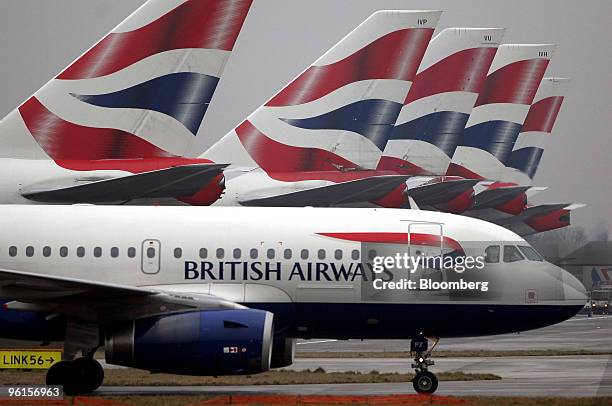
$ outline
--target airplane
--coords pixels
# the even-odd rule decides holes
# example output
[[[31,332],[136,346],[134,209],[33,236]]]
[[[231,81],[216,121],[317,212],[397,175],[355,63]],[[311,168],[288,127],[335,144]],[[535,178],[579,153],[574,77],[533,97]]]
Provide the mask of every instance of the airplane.
[[[100,348],[104,348],[106,363],[162,373],[205,376],[252,374],[292,364],[296,339],[315,337],[341,339],[407,339],[415,357],[413,386],[418,393],[434,393],[439,383],[431,370],[429,338],[436,344],[440,338],[490,335],[525,331],[555,324],[573,316],[585,305],[587,296],[582,283],[565,270],[545,261],[523,238],[500,226],[469,217],[439,212],[376,208],[182,207],[170,206],[0,205],[0,229],[12,231],[0,233],[0,336],[24,340],[64,340],[63,360],[49,368],[45,381],[50,385],[63,385],[66,394],[93,392],[103,383],[104,371],[93,355]],[[418,261],[413,268],[401,265],[408,257]],[[466,268],[470,257],[474,266]]]
[[[504,34],[504,29],[450,28],[444,30],[431,41],[406,100],[378,163],[377,169],[393,170],[399,173],[412,175],[401,190],[396,191],[395,196],[389,196],[381,200],[383,207],[403,207],[409,204],[408,197],[412,197],[419,205],[433,207],[437,204],[445,203],[444,211],[460,212],[464,194],[477,182],[459,177],[445,176],[451,158],[474,105],[486,82],[486,77]]]
[[[464,214],[503,225],[523,236],[555,229],[570,225],[570,212],[585,206],[581,204],[546,204],[534,205],[527,202],[531,197],[545,188],[531,186],[546,147],[552,137],[551,133],[568,90],[570,80],[566,78],[549,77],[542,80],[506,165],[505,171],[499,180],[484,186],[476,196],[472,210],[467,210]],[[495,188],[502,188],[505,192],[494,195]]]
[[[246,119],[199,157],[216,162],[231,162],[231,166],[225,170],[225,194],[214,204],[253,206],[353,205],[376,200],[388,194],[402,184],[408,178],[394,171],[376,170],[376,164],[411,85],[441,14],[437,11],[409,11],[383,10],[373,14]]]
[[[223,190],[223,169],[228,165],[199,158],[187,158],[200,128],[253,0],[149,0],[107,35],[29,98],[0,122],[0,171],[11,174],[0,179],[0,202],[30,204],[37,203],[123,203],[153,200],[169,204],[181,202],[196,205],[208,205],[218,199]]]

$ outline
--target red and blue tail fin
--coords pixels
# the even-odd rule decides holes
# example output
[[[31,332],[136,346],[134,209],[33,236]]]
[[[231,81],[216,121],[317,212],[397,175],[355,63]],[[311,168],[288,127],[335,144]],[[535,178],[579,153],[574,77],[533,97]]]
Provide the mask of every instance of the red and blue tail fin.
[[[150,0],[3,120],[0,132],[0,156],[20,158],[51,158],[55,160],[96,160],[183,156],[190,150],[253,0]]]
[[[375,168],[433,33],[441,12],[437,11],[380,11],[375,13],[338,43],[264,105],[259,108],[237,127],[204,154],[206,158],[221,162],[231,162],[236,166],[259,166],[273,178],[288,173],[320,171],[337,171],[342,168]]]
[[[570,79],[564,78],[551,78],[543,79],[528,113],[523,126],[508,160],[504,180],[521,185],[531,185],[545,149],[550,139],[552,131],[563,102],[568,90]]]
[[[445,174],[458,141],[485,81],[487,74],[505,30],[497,28],[449,28],[444,30],[431,41],[412,86],[402,108],[395,126],[378,165],[378,169],[395,171],[404,174],[429,175],[441,175]]]
[[[500,46],[489,71],[485,85],[479,96],[455,151],[447,174],[475,179],[501,180],[504,173],[505,167],[545,72],[555,47],[554,45],[503,45]]]

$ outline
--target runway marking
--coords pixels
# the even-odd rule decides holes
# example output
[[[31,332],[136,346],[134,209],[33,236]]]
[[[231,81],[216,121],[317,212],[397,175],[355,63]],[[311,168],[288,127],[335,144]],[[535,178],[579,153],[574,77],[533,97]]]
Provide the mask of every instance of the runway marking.
[[[606,316],[596,316],[588,317],[574,318],[567,320],[564,322],[562,323],[571,322],[588,320],[592,320],[605,319],[612,318],[612,316],[608,316],[610,315]]]
[[[324,340],[312,341],[300,342],[296,344],[298,345],[315,344],[332,342],[336,342],[339,340],[331,339],[329,340]]]

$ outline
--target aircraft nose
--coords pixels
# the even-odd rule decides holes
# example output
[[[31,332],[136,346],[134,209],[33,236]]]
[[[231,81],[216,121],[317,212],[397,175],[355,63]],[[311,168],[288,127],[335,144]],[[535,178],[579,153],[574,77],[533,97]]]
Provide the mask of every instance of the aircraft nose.
[[[567,271],[563,270],[562,274],[563,276],[564,299],[568,302],[572,302],[577,305],[584,306],[588,298],[587,292],[585,287],[581,281]]]

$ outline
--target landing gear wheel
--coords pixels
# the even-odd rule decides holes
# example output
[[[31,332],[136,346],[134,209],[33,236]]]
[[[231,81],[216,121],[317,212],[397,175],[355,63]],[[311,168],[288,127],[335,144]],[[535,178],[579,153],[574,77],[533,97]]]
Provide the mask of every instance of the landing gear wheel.
[[[51,366],[46,375],[46,385],[52,385],[63,386],[64,393],[67,395],[74,395],[79,391],[75,384],[77,376],[73,363],[69,361],[61,361]]]
[[[65,382],[73,376],[73,366],[71,362],[67,361],[61,361],[52,365],[48,371],[46,375],[46,384],[49,385],[59,386],[64,385]]]
[[[83,357],[75,360],[73,364],[76,374],[76,381],[80,393],[89,393],[94,391],[102,385],[104,378],[104,371],[99,362],[92,358],[87,357]]]
[[[437,377],[433,373],[426,371],[416,374],[413,380],[413,387],[417,393],[425,393],[430,394],[435,392],[438,386],[438,381]]]

